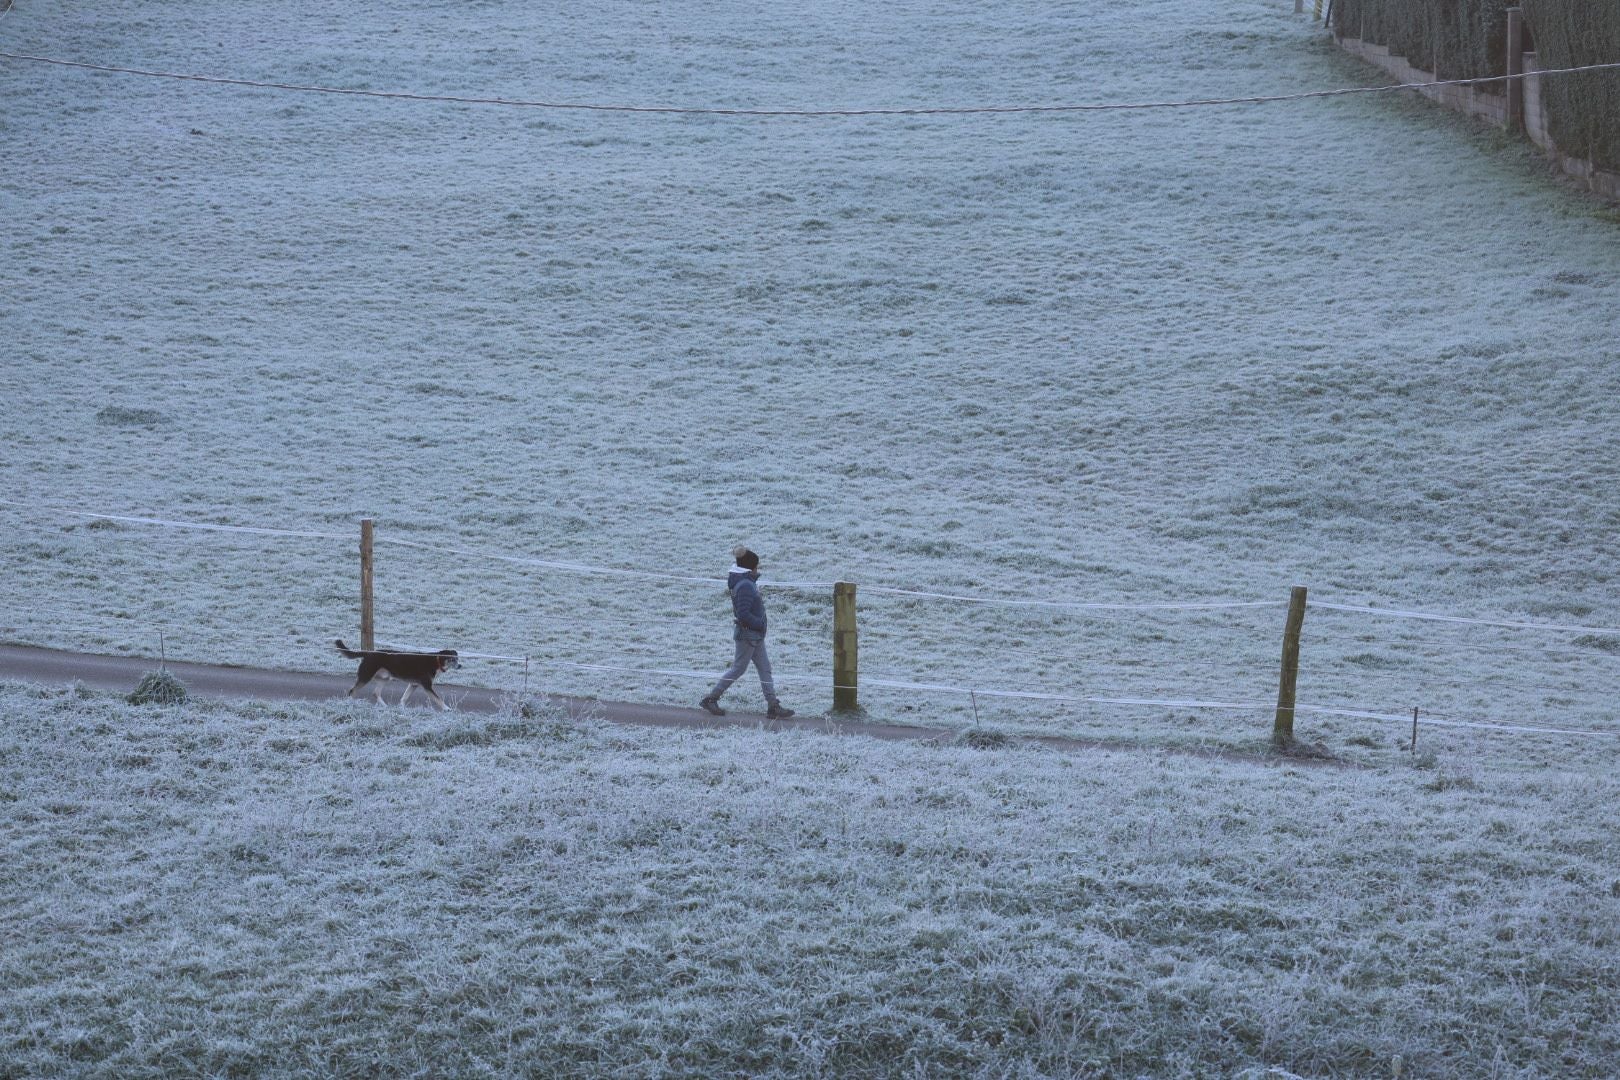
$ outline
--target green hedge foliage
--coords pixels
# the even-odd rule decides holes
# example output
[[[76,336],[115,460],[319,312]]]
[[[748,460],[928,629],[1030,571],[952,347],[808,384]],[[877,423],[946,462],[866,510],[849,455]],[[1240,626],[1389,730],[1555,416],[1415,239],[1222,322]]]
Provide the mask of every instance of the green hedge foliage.
[[[1561,76],[1540,80],[1552,139],[1565,154],[1587,158],[1603,170],[1620,172],[1620,68],[1603,71]],[[1524,0],[1522,6],[1541,68],[1557,68],[1620,62],[1620,4],[1612,0]]]
[[[1332,24],[1336,33],[1384,45],[1419,68],[1435,72],[1442,79],[1479,77],[1505,74],[1506,8],[1515,5],[1504,0],[1333,0]],[[1620,69],[1544,79],[1541,83],[1551,135],[1563,153],[1592,160],[1599,168],[1620,172]],[[1613,0],[1520,0],[1529,37],[1526,45],[1536,51],[1542,68],[1559,68],[1620,61],[1620,3]]]
[[[1415,67],[1434,72],[1440,79],[1463,78],[1505,74],[1506,7],[1512,6],[1502,0],[1335,0],[1332,14],[1334,30],[1342,36],[1355,37],[1388,47],[1392,53],[1403,56]]]

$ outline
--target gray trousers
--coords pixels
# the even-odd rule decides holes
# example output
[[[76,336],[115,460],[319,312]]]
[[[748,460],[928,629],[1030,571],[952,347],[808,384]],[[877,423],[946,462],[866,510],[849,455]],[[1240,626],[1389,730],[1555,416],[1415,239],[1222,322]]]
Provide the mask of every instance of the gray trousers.
[[[774,686],[771,667],[766,648],[764,635],[739,627],[734,635],[735,645],[735,655],[733,663],[722,675],[708,696],[716,700],[728,690],[745,672],[750,662],[754,664],[767,704],[775,704],[778,700]]]

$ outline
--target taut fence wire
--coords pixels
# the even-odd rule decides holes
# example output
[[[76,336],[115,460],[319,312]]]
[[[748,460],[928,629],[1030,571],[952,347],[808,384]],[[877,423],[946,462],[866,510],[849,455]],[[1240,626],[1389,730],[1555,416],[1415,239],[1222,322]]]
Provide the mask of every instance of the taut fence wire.
[[[138,68],[0,51],[0,59],[103,73],[258,89],[431,103],[631,114],[654,114],[744,118],[817,118],[955,116],[1010,114],[1078,114],[1268,104],[1354,95],[1420,90],[1448,86],[1468,86],[1620,68],[1620,63],[1597,64],[1516,74],[1267,95],[1134,102],[1031,105],[928,106],[881,108],[737,108],[546,101],[515,98],[346,88]]]
[[[1376,615],[1386,617],[1501,628],[1601,635],[1620,635],[1620,627],[1599,627],[1482,619],[1406,610],[1322,602],[1309,600],[1306,606],[1326,610]]]

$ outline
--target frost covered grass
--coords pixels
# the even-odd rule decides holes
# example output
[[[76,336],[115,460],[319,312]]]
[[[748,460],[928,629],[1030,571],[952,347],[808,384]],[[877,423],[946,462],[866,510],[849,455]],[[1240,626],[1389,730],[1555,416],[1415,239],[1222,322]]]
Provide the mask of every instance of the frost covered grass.
[[[1618,627],[1620,236],[1613,217],[1554,182],[1528,150],[1418,102],[1389,96],[1155,113],[750,121],[479,108],[247,91],[2,63],[0,293],[7,408],[0,415],[1,529],[11,640],[130,653],[215,661],[331,670],[330,639],[354,631],[356,518],[377,518],[379,636],[408,645],[530,657],[547,690],[691,704],[706,678],[580,669],[570,663],[715,673],[731,654],[720,588],[548,571],[389,544],[389,540],[716,577],[739,539],[765,553],[767,578],[875,584],[1023,599],[1277,601],[1276,609],[1205,615],[1057,614],[862,594],[862,671],[960,687],[1178,699],[1273,701],[1283,602],[1294,583],[1321,599],[1546,622]],[[8,50],[135,66],[347,86],[559,100],[740,106],[920,106],[1222,97],[1361,84],[1374,78],[1276,2],[967,3],[597,6],[586,15],[525,4],[289,3],[270,8],[206,0],[142,12],[94,0],[15,9],[0,26]],[[1513,722],[1614,726],[1611,639],[1431,627],[1314,611],[1306,623],[1301,702]],[[773,647],[793,703],[811,712],[828,702],[830,598],[775,589]],[[1112,706],[1050,708],[979,697],[988,723],[1101,735],[1187,718]],[[188,533],[64,516],[64,507],[335,533],[337,541]],[[967,697],[869,690],[863,700],[878,717],[969,724]],[[1255,715],[1197,714],[1199,739],[1264,726]],[[464,677],[515,686],[516,666],[482,663]]]
[[[1613,752],[1530,766],[1475,744],[1439,745],[1426,758],[1369,748],[1348,768],[1217,760],[1182,755],[886,743],[824,736],[627,729],[555,714],[460,717],[350,705],[132,705],[112,694],[0,685],[0,1076],[347,1075],[1252,1076],[1269,1066],[1303,1076],[1388,1076],[1398,1055],[1408,1076],[1611,1077],[1620,1061],[1620,844],[1610,820],[1618,791]]]

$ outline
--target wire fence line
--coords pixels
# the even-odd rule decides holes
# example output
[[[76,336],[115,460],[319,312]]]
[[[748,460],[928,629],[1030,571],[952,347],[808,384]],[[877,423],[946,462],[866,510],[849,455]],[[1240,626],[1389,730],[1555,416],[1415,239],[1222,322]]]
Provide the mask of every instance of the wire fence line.
[[[297,530],[176,520],[156,517],[86,511],[57,507],[47,507],[0,498],[0,504],[21,510],[130,524],[199,531],[297,538],[310,538],[346,541],[354,539],[351,535],[309,530]]]
[[[1425,714],[1422,722],[1426,725],[1486,731],[1574,736],[1620,737],[1620,731],[1614,730],[1555,727],[1453,719]],[[1295,705],[1296,713],[1367,719],[1404,724],[1412,722],[1411,714],[1386,713],[1341,707]]]
[[[376,543],[412,548],[425,551],[575,573],[708,585],[724,584],[726,579],[709,576],[681,574],[677,572],[606,567],[573,562],[548,560],[439,545],[434,545],[388,537],[376,537]],[[829,589],[836,583],[828,582],[770,582],[775,588]]]
[[[1055,703],[1118,705],[1178,709],[1272,713],[1278,708],[1275,702],[1229,701],[1198,697],[1167,698],[1117,694],[1098,695],[974,687],[897,678],[863,678],[860,686],[961,696],[970,695],[989,699],[1034,701]],[[1620,730],[1567,728],[1448,718],[1428,714],[1422,719],[1425,724],[1459,729],[1580,736],[1620,737]],[[534,657],[499,657],[537,666],[711,680],[720,673],[688,669],[635,667],[628,665],[589,664]],[[1295,703],[1294,713],[1410,723],[1410,715],[1339,706],[1323,706]],[[776,681],[783,683],[821,683],[822,677],[776,673]]]
[[[1105,694],[967,686],[886,674],[861,680],[868,688],[1040,702],[1257,712],[1275,709],[1273,704],[1250,701],[1232,701],[1206,696],[1146,696],[1114,692]],[[1115,603],[1005,600],[866,585],[869,592],[969,603],[996,603],[1019,608],[1053,608],[1069,610],[1194,611],[1224,608],[1276,608],[1278,601]],[[392,540],[401,546],[463,558],[487,559],[566,572],[596,575],[615,572],[683,583],[719,585],[722,580],[657,571],[608,568],[560,560],[546,560],[405,540]],[[351,541],[354,537],[322,531],[183,521],[144,515],[128,515],[48,508],[48,512],[148,526],[246,536]],[[1520,631],[1533,630],[1603,634],[1620,633],[1616,628],[1479,619],[1400,609],[1310,601],[1308,605],[1339,613],[1413,619]],[[539,650],[522,654],[464,651],[463,658],[534,666],[688,679],[714,679],[719,673],[685,668],[576,663],[539,654]],[[64,626],[54,620],[24,618],[4,631],[42,630],[66,634],[126,633],[146,629],[161,636],[173,634],[170,629],[120,620],[116,625],[85,626],[98,617],[56,611],[55,615],[82,625]],[[1552,727],[1431,717],[1430,724],[1463,728],[1570,735],[1620,735],[1620,731]],[[1294,712],[1405,722],[1405,716],[1365,709],[1296,705]],[[432,652],[412,645],[385,643],[382,651]],[[785,682],[823,682],[819,677],[787,674],[778,677]],[[0,505],[36,511],[42,508],[0,498]],[[833,583],[798,583],[780,586],[796,588],[829,588]],[[1571,688],[1535,685],[1565,693]]]
[[[863,593],[996,606],[1081,611],[1169,612],[1280,608],[1284,600],[1155,601],[1151,602],[1043,600],[985,596],[907,589],[887,585],[859,584]],[[723,585],[725,578],[674,571],[603,566],[571,561],[545,559],[377,536],[375,542],[464,558],[473,558],[585,575],[616,576],[690,584]],[[207,532],[352,542],[354,536],[316,530],[301,530],[177,520],[152,516],[117,514],[42,506],[0,498],[0,505],[22,510],[140,525]],[[1405,609],[1348,604],[1309,599],[1306,606],[1319,610],[1494,628],[1599,635],[1620,635],[1620,627],[1594,626],[1476,618]],[[764,581],[761,586],[780,589],[831,589],[833,581]]]
[[[380,536],[373,542],[463,558],[478,559],[591,576],[610,576],[710,586],[725,586],[726,578],[655,569],[612,567],[562,560],[551,560]],[[984,597],[903,589],[879,585],[859,585],[866,592],[995,606],[1100,611],[1177,611],[1282,607],[1283,601],[1102,602]],[[354,536],[311,530],[297,530],[184,521],[148,516],[125,515],[37,506],[0,498],[0,505],[26,510],[157,527],[235,534],[293,538],[311,538],[353,542]],[[830,590],[836,581],[786,581],[764,580],[761,585],[770,589]]]
[[[1410,685],[1416,672],[1408,671],[1367,669],[1341,659],[1312,663],[1311,682],[1316,683],[1327,681],[1353,681],[1360,684]],[[1496,690],[1506,687],[1516,690],[1540,690],[1549,695],[1566,695],[1590,690],[1590,683],[1560,684],[1525,679],[1506,672],[1493,671],[1470,678],[1469,685],[1477,689]],[[1321,670],[1322,666],[1330,668],[1330,673],[1325,676]],[[1572,681],[1578,677],[1572,672],[1569,677]]]
[[[1271,714],[1280,708],[1274,701],[1232,700],[1203,696],[1153,696],[1120,692],[1088,693],[971,686],[892,676],[862,679],[861,688],[1009,701],[1259,714]],[[551,668],[607,674],[624,674],[712,682],[720,672],[693,668],[577,662],[537,653],[518,655],[458,650],[459,658],[523,665],[526,680],[532,670]],[[1620,737],[1620,730],[1565,727],[1466,719],[1431,713],[1423,716],[1424,725],[1488,732],[1585,737]],[[1371,720],[1404,725],[1412,721],[1411,715],[1338,705],[1295,704],[1289,711],[1295,714]],[[779,684],[822,684],[826,677],[777,671],[775,678]],[[435,651],[412,643],[380,642],[380,652],[421,654]],[[49,627],[57,633],[106,633],[109,628]],[[0,627],[0,630],[40,629],[40,623],[20,627]],[[126,625],[117,630],[140,629]],[[166,632],[149,628],[161,636]]]
[[[985,687],[960,687],[953,683],[925,682],[911,678],[864,678],[861,687],[956,696],[1054,704],[1097,704],[1130,708],[1185,709],[1192,711],[1248,712],[1269,714],[1279,707],[1269,701],[1233,701],[1202,696],[1150,696],[1121,693],[1082,693]],[[631,664],[588,664],[545,656],[522,656],[464,651],[458,657],[523,665],[526,678],[531,669],[566,669],[599,674],[641,675],[711,682],[720,672],[679,667],[641,667]],[[1620,737],[1620,730],[1585,729],[1534,724],[1507,724],[1427,714],[1421,719],[1427,726],[1454,729],[1576,737]],[[1295,704],[1290,711],[1307,716],[1333,716],[1406,725],[1414,718],[1403,712],[1386,712],[1328,704]],[[777,673],[775,681],[783,685],[821,683],[821,676]],[[387,640],[381,653],[431,653],[431,649]],[[59,633],[99,633],[99,629],[58,628]]]
[[[957,594],[921,591],[874,585],[860,585],[863,592],[907,597],[999,606],[1098,611],[1175,611],[1253,608],[1274,608],[1282,606],[1282,600],[1250,601],[1164,602],[1142,603],[1110,602],[1050,601],[973,596]],[[830,588],[833,583],[825,583],[818,587]]]
[[[737,108],[546,101],[515,98],[344,88],[138,68],[0,51],[0,59],[112,74],[268,90],[433,103],[630,114],[657,114],[740,118],[832,118],[1104,113],[1278,103],[1364,94],[1411,91],[1450,86],[1468,86],[1620,68],[1620,63],[1598,64],[1506,75],[1253,96],[1132,102],[1032,105],[934,106],[878,108]]]
[[[1385,617],[1500,628],[1600,635],[1620,635],[1620,627],[1602,627],[1481,619],[1407,610],[1343,604],[1308,600],[1306,606],[1323,610],[1376,615]]]
[[[1054,692],[960,686],[946,683],[927,682],[897,674],[878,674],[863,672],[861,686],[913,690],[1008,699],[1150,705],[1164,707],[1266,709],[1275,707],[1255,703],[1235,704],[1218,702],[1205,698],[1148,697],[1116,691],[1104,696]],[[548,667],[560,667],[578,670],[630,673],[712,681],[722,673],[718,670],[574,662],[540,654],[510,655],[460,651],[458,657]],[[774,679],[781,683],[822,684],[826,677],[800,674],[775,672]],[[383,651],[418,654],[433,652],[427,648],[398,642],[380,642],[388,647]],[[832,689],[860,689],[833,685]]]
[[[112,634],[138,631],[174,635],[173,626],[124,621],[89,624],[94,616],[35,607],[9,625],[0,625],[0,632],[42,631],[55,634]],[[1089,673],[1151,674],[1150,661],[1143,659],[1100,658],[1089,655],[1062,654],[1042,657],[1043,667],[1065,664],[1083,665]],[[1365,669],[1350,659],[1321,657],[1311,664],[1316,679],[1321,680],[1324,667],[1338,675],[1362,683],[1396,683],[1408,680],[1412,673]],[[1264,667],[1269,658],[1250,658],[1242,662],[1177,660],[1177,668],[1218,669],[1242,683],[1261,678],[1270,673]],[[1580,692],[1582,686],[1532,681],[1502,673],[1476,679],[1478,685],[1540,690],[1553,694]],[[924,687],[913,675],[862,668],[871,686]],[[538,653],[500,653],[459,650],[460,658],[525,664],[542,662]],[[683,675],[713,679],[717,672],[655,668],[623,668],[648,674]],[[423,653],[436,651],[426,646],[379,641],[376,651],[384,652]],[[987,697],[998,696],[995,688],[954,687],[958,693],[979,693]],[[582,670],[620,670],[610,665],[583,665]],[[804,682],[821,681],[812,676],[784,676]],[[1181,699],[1153,698],[1156,703],[1169,705]],[[1564,657],[1571,662],[1594,659],[1587,656]],[[1424,641],[1424,645],[1445,648],[1447,643]],[[61,625],[60,619],[81,620],[75,625]],[[285,648],[286,640],[274,640],[274,645]],[[509,647],[524,648],[521,643],[505,642]],[[1020,692],[1013,696],[1032,697],[1031,692]],[[268,643],[273,639],[261,637],[253,640]],[[547,662],[558,665],[565,663],[554,659]],[[233,634],[233,640],[242,640],[241,635]]]
[[[1401,649],[1431,651],[1456,649],[1486,652],[1530,653],[1548,657],[1555,656],[1568,658],[1568,654],[1549,646],[1467,642],[1447,642],[1430,639],[1410,639],[1359,637],[1358,642],[1370,646],[1375,645]]]

